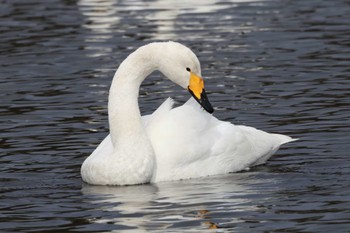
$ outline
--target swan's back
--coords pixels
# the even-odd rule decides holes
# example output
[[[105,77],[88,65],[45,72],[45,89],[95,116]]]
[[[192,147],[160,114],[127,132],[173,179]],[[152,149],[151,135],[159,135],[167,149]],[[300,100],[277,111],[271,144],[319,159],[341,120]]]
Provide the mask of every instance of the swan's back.
[[[156,154],[156,168],[152,180],[154,182],[166,180],[174,180],[220,174],[239,171],[265,162],[282,144],[292,140],[290,137],[277,134],[270,134],[251,127],[241,126],[236,126],[228,122],[224,122],[217,119],[200,108],[196,102],[191,98],[186,104],[176,108],[172,108],[172,100],[168,99],[151,115],[146,117],[146,128]]]

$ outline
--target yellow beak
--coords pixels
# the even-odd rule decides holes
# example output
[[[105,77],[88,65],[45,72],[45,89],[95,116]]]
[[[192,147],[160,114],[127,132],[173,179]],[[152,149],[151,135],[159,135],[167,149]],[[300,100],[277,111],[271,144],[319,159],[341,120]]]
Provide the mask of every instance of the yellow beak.
[[[207,112],[212,113],[213,113],[214,110],[209,101],[205,92],[204,86],[204,82],[202,78],[191,72],[190,73],[190,79],[188,87],[188,89],[191,94],[196,100]]]

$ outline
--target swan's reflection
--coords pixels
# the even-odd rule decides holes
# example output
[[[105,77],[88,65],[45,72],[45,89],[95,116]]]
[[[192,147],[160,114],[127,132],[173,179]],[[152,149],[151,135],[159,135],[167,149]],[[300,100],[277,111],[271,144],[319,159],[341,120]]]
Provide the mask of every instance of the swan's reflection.
[[[95,221],[101,223],[107,222],[137,228],[138,230],[165,229],[177,224],[202,225],[215,228],[211,224],[211,215],[220,214],[224,212],[255,211],[259,207],[252,205],[249,196],[260,193],[258,189],[252,188],[259,184],[259,179],[252,178],[250,173],[239,173],[224,176],[190,180],[133,186],[120,187],[84,185],[82,191],[88,198],[86,199],[96,204],[102,203],[107,205],[102,205],[105,211],[114,211],[113,219],[107,219],[103,218]],[[230,222],[237,222],[234,218]]]
[[[97,202],[102,201],[102,202],[115,203],[109,210],[116,210],[122,214],[126,214],[139,212],[143,209],[148,207],[150,202],[152,202],[158,190],[156,186],[150,184],[146,185],[126,186],[120,186],[122,187],[114,186],[96,186],[84,184],[82,190],[84,194],[92,194],[96,197],[100,197],[95,199]]]

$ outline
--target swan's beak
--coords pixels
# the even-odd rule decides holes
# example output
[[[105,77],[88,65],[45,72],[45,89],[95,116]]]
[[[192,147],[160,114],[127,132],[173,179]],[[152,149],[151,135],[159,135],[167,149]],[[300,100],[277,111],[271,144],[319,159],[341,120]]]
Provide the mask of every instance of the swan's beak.
[[[214,110],[207,97],[204,87],[204,82],[202,78],[191,72],[190,73],[190,79],[188,89],[191,94],[198,103],[209,113],[213,113],[215,111]]]

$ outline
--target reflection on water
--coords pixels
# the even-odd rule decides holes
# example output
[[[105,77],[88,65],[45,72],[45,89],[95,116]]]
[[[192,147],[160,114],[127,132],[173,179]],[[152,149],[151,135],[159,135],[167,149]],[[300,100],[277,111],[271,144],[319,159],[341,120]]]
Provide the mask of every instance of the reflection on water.
[[[111,187],[84,185],[82,190],[83,194],[93,198],[89,199],[93,203],[105,203],[104,211],[113,212],[108,218],[97,219],[96,222],[101,223],[111,223],[119,225],[128,226],[132,228],[136,226],[144,230],[152,228],[157,229],[170,229],[175,227],[179,224],[184,224],[189,230],[194,225],[201,225],[205,228],[210,228],[210,223],[214,224],[218,227],[226,227],[240,221],[238,218],[230,218],[228,222],[215,223],[216,214],[223,214],[222,211],[227,212],[238,213],[246,211],[255,211],[259,208],[250,205],[251,200],[246,196],[251,196],[260,195],[260,199],[268,199],[252,187],[258,184],[259,180],[250,180],[247,174],[235,175],[235,182],[232,182],[232,176],[228,176],[214,177],[206,179],[201,179],[193,181],[161,183],[149,185],[132,186],[122,187]]]
[[[96,57],[105,55],[112,52],[111,48],[102,45],[105,43],[105,42],[113,38],[113,25],[118,25],[121,19],[118,13],[117,8],[113,1],[101,1],[81,0],[77,2],[79,11],[85,18],[85,22],[82,26],[88,29],[92,32],[86,35],[84,44],[88,44],[88,46],[84,48],[88,51],[91,50],[93,51],[87,55],[90,57]]]
[[[183,1],[170,2],[164,1],[50,0],[43,2],[27,0],[2,1],[0,11],[0,88],[0,200],[0,232],[79,232],[142,231],[197,232],[212,228],[219,232],[348,232],[350,222],[349,143],[349,66],[350,54],[348,17],[350,10],[348,1],[238,1],[209,0],[190,3]],[[129,187],[98,187],[82,185],[79,171],[82,162],[108,133],[107,110],[108,89],[117,65],[136,47],[154,40],[178,40],[192,48],[200,58],[209,98],[216,109],[215,115],[220,119],[253,126],[267,131],[287,134],[302,140],[286,146],[265,165],[246,172],[216,177]],[[143,113],[150,113],[169,95],[181,104],[189,98],[189,94],[163,78],[158,72],[145,81],[140,91],[140,106]]]

